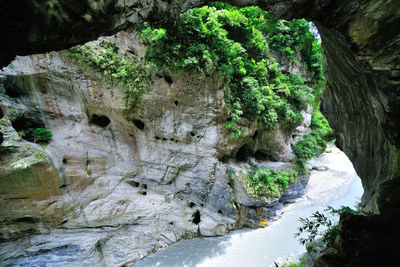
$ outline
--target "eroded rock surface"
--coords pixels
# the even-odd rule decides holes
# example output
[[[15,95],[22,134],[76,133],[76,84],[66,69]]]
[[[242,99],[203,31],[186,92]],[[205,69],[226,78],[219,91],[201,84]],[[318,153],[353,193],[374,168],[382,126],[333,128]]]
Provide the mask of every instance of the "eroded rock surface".
[[[234,139],[223,126],[226,120],[223,79],[216,73],[209,77],[194,73],[175,73],[168,70],[159,70],[152,74],[152,87],[141,97],[134,110],[128,112],[123,89],[72,59],[66,51],[18,58],[0,74],[2,86],[1,107],[3,118],[0,126],[2,135],[0,170],[0,234],[3,241],[0,256],[5,265],[22,266],[29,264],[55,263],[70,266],[118,266],[135,262],[148,254],[184,238],[222,235],[233,229],[265,226],[277,209],[303,192],[307,177],[294,185],[281,198],[261,199],[250,195],[242,183],[232,180],[227,173],[227,167],[246,173],[252,164],[283,170],[292,168],[293,153],[290,146],[308,132],[313,109],[309,106],[302,113],[306,120],[292,132],[277,131],[263,132],[255,126],[244,129],[248,135]],[[145,48],[134,35],[121,32],[115,37],[105,38],[119,44],[122,53],[129,49],[136,55],[143,55]],[[54,133],[49,144],[41,144],[22,139],[26,127],[46,127]]]

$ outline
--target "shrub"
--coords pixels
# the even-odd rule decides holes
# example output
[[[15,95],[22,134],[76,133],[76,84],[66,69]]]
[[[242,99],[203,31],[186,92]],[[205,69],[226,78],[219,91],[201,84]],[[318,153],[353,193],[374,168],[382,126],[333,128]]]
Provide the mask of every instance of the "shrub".
[[[316,108],[315,108],[310,126],[312,130],[310,134],[304,135],[302,140],[298,141],[292,148],[293,152],[296,156],[295,164],[298,172],[302,173],[306,172],[305,167],[308,160],[322,152],[325,151],[328,142],[334,140],[334,134],[327,121],[320,111]]]
[[[247,179],[246,184],[250,192],[251,193],[257,196],[262,196],[266,195],[273,196],[280,196],[281,192],[287,189],[290,183],[297,181],[297,173],[294,171],[277,171],[264,167],[259,168],[253,165],[251,172],[247,175]]]
[[[35,142],[47,142],[51,139],[52,135],[52,132],[49,130],[42,128],[37,128],[32,131],[32,136]]]
[[[338,218],[343,212],[349,212],[355,214],[361,213],[361,210],[354,210],[346,206],[343,206],[337,210],[329,206],[325,210],[326,214],[317,211],[312,214],[310,218],[301,218],[299,219],[302,224],[298,229],[298,231],[295,235],[298,239],[301,245],[311,242],[313,242],[317,237],[321,237],[321,241],[329,247],[335,247],[334,242],[339,231]],[[301,236],[306,233],[308,233],[308,236],[304,237]]]
[[[132,59],[118,53],[118,48],[113,42],[102,41],[99,47],[93,47],[86,45],[82,45],[74,47],[69,50],[71,56],[77,60],[86,64],[97,71],[105,75],[111,81],[115,81],[123,87],[125,94],[128,109],[133,109],[138,99],[144,92],[150,88],[151,82],[148,73],[148,66],[135,61]],[[154,38],[158,38],[162,33],[157,33]],[[151,32],[147,34],[151,37]]]

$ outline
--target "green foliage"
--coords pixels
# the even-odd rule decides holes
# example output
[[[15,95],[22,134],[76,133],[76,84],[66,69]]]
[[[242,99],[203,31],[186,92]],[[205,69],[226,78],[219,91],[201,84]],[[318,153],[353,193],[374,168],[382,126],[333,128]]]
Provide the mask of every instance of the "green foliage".
[[[295,235],[298,239],[300,243],[304,245],[309,242],[313,242],[317,237],[321,237],[321,241],[329,247],[335,247],[334,242],[339,231],[338,218],[342,213],[347,212],[355,214],[360,214],[362,210],[354,210],[346,206],[343,206],[337,210],[329,206],[325,210],[326,214],[317,211],[312,214],[310,218],[301,218],[299,219],[302,224],[298,229],[298,231]],[[302,237],[304,234],[309,234],[305,237]]]
[[[327,121],[320,111],[316,107],[312,117],[311,126],[310,126],[312,130],[310,134],[304,135],[302,140],[298,141],[292,148],[293,151],[296,156],[296,163],[295,161],[297,171],[303,173],[306,171],[305,166],[308,160],[322,152],[325,151],[328,142],[334,140],[334,134]]]
[[[150,27],[145,27],[141,32],[141,38],[145,39],[149,39],[153,41],[156,41],[161,39],[165,37],[166,35],[166,30],[162,28],[158,29],[153,29]]]
[[[35,141],[42,142],[47,142],[51,139],[52,135],[52,133],[51,131],[44,128],[37,128],[32,131],[32,137],[33,137]]]
[[[151,84],[147,66],[141,64],[125,56],[118,53],[118,48],[114,43],[110,42],[102,41],[99,47],[93,47],[86,45],[77,46],[70,49],[70,53],[72,57],[88,65],[97,71],[103,74],[112,81],[116,81],[118,83],[124,88],[128,108],[132,109],[140,96],[149,88]],[[155,39],[162,33],[157,32]],[[150,32],[147,36],[152,36]]]
[[[248,175],[246,183],[249,190],[252,194],[259,196],[269,195],[270,196],[280,196],[281,192],[287,189],[290,183],[297,181],[297,173],[294,171],[277,171],[264,167],[259,168],[253,165],[252,170]]]
[[[52,132],[51,131],[44,128],[26,128],[19,131],[18,130],[18,135],[22,138],[29,141],[39,142],[43,142],[44,143],[49,142],[52,136]]]
[[[0,121],[0,125],[7,126],[8,124],[8,122],[3,118],[1,118]]]
[[[305,85],[304,81],[300,76],[283,75],[279,69],[278,64],[269,54],[268,42],[280,49],[279,44],[284,44],[284,52],[293,55],[309,51],[311,56],[315,53],[321,53],[317,48],[312,49],[314,37],[308,30],[308,23],[303,20],[295,20],[291,22],[281,21],[257,7],[236,8],[225,3],[212,3],[208,6],[191,9],[182,14],[174,26],[158,24],[138,26],[138,30],[143,38],[155,40],[147,54],[148,60],[158,65],[164,65],[176,70],[193,71],[200,72],[209,75],[217,71],[224,77],[227,88],[225,92],[226,111],[228,116],[225,128],[236,137],[242,134],[239,126],[248,123],[257,123],[259,127],[268,130],[276,128],[278,123],[285,126],[288,130],[300,124],[303,119],[300,112],[305,106],[306,102],[312,100],[312,89]]]
[[[309,71],[314,74],[315,80],[322,79],[322,49],[320,40],[314,37],[310,30],[309,31],[310,26],[315,27],[303,19],[293,20],[289,21],[281,20],[276,20],[276,23],[272,23],[269,29],[270,36],[269,40],[270,46],[282,54],[284,54],[291,58],[293,62],[296,62],[295,53],[299,51],[304,62],[307,66]]]
[[[231,168],[227,168],[226,173],[231,179],[233,179],[237,176],[236,175],[235,171]]]
[[[297,262],[293,262],[285,263],[282,265],[277,267],[304,267],[306,266],[305,259],[299,259],[301,260]]]

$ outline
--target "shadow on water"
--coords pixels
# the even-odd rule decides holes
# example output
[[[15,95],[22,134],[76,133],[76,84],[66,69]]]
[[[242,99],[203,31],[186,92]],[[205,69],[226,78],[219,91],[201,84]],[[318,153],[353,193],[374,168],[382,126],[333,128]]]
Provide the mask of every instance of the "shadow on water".
[[[162,266],[174,267],[195,266],[204,261],[205,257],[216,257],[225,254],[227,249],[231,245],[230,240],[230,235],[219,237],[207,237],[181,241],[169,247],[154,254],[148,256],[140,262],[134,265],[135,267]],[[245,229],[247,230],[239,230],[242,232],[247,232],[251,230]]]

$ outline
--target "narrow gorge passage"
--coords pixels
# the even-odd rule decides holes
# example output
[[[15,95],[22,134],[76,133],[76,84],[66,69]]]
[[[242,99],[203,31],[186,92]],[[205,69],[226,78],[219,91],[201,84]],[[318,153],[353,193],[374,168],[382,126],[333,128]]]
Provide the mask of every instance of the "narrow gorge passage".
[[[297,199],[295,203],[286,205],[281,211],[279,216],[265,228],[253,230],[246,229],[234,231],[223,237],[198,238],[190,240],[181,241],[165,249],[148,256],[133,266],[138,267],[158,266],[181,267],[211,267],[228,266],[232,267],[253,266],[273,266],[274,262],[280,262],[278,258],[284,259],[288,256],[297,257],[306,251],[306,247],[302,245],[293,237],[300,225],[299,218],[309,217],[316,211],[323,211],[328,205],[337,208],[344,206],[355,207],[360,201],[363,191],[360,179],[357,175],[351,163],[344,153],[334,147],[329,147],[327,151],[310,162],[313,168],[304,196]]]
[[[284,203],[293,201],[308,181],[305,168],[308,160],[325,149],[325,143],[334,140],[354,164],[363,184],[362,213],[344,213],[334,242],[317,260],[317,266],[386,266],[400,266],[400,255],[396,247],[400,234],[395,218],[400,216],[400,37],[398,0],[374,1],[297,0],[293,1],[229,1],[233,6],[201,0],[162,1],[25,0],[0,3],[0,67],[0,113],[0,266],[130,266],[151,254],[183,239],[224,235],[236,229],[264,227]],[[235,244],[258,243],[251,240],[251,234],[261,230],[229,235],[233,239],[215,239],[222,247],[220,253],[209,258],[199,253],[198,265],[234,264],[245,258],[235,251]],[[263,245],[257,254],[271,259],[283,256],[270,247],[268,257]],[[278,223],[270,223],[270,233],[294,214],[289,208]],[[307,194],[323,200],[328,195],[310,190]],[[256,256],[244,260],[243,266],[254,259],[264,266],[264,261]],[[319,31],[318,35],[308,32],[310,27]]]

